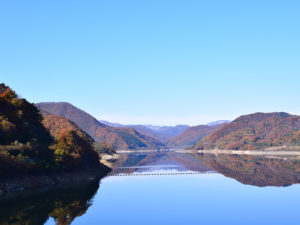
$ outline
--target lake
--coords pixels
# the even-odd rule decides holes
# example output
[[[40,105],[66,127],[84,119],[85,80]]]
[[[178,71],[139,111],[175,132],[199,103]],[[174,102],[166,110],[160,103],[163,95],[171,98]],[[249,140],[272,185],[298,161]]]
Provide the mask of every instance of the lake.
[[[112,172],[99,181],[74,187],[61,187],[53,189],[22,193],[13,196],[0,199],[0,224],[80,224],[132,225],[175,224],[268,224],[300,224],[299,210],[300,190],[300,158],[293,156],[259,156],[219,154],[189,154],[169,152],[158,153],[149,153],[121,154]]]

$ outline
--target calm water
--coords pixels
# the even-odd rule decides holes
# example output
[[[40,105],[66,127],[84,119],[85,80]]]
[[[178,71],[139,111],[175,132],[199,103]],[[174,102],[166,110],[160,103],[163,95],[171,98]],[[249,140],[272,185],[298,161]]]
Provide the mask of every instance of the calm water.
[[[115,225],[126,224],[130,225],[155,224],[252,224],[300,224],[299,210],[300,190],[300,159],[292,157],[264,157],[229,155],[189,155],[177,153],[155,153],[146,155],[140,154],[122,155],[116,164],[116,168],[108,175],[99,182],[75,187],[66,187],[53,190],[41,190],[37,193],[25,193],[18,197],[0,200],[0,224],[96,224]]]

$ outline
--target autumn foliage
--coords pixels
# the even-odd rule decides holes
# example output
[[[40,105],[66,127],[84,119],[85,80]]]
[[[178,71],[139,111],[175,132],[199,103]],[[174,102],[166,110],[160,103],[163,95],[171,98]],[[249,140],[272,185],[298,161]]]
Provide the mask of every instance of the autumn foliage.
[[[94,150],[93,144],[94,140],[85,133],[74,123],[60,116],[46,115],[43,117],[40,112],[35,106],[24,99],[18,98],[15,92],[5,85],[0,83],[0,176],[9,176],[10,174],[19,173],[50,171],[54,171],[62,169],[68,169],[76,167],[96,167],[100,164],[98,155]]]
[[[188,147],[194,145],[208,135],[214,132],[218,129],[225,125],[226,124],[219,124],[212,126],[202,125],[190,127],[188,128],[179,135],[173,138],[168,141],[168,146],[172,148],[178,148],[183,147],[181,148]]]
[[[40,103],[36,105],[39,109],[54,115],[59,115],[70,120],[76,123],[79,127],[93,138],[97,142],[102,143],[104,142],[110,145],[116,149],[165,149],[168,147],[158,140],[152,137],[150,137],[139,132],[132,128],[125,127],[119,128],[106,125],[100,122],[92,116],[85,112],[68,103],[64,102],[59,102],[57,103],[51,102],[47,103]]]
[[[222,149],[242,149],[247,150],[260,149],[277,146],[300,146],[300,116],[291,115],[286,113],[256,113],[250,115],[242,116],[230,123],[224,126],[215,132],[206,137],[196,144],[195,149],[215,149],[213,148]]]
[[[49,130],[51,134],[55,139],[54,143],[50,147],[54,152],[55,160],[60,166],[66,168],[75,166],[79,166],[83,164],[95,165],[99,163],[99,159],[97,154],[94,150],[93,143],[93,139],[80,129],[76,124],[61,116],[53,115],[44,115],[43,123],[45,127]]]

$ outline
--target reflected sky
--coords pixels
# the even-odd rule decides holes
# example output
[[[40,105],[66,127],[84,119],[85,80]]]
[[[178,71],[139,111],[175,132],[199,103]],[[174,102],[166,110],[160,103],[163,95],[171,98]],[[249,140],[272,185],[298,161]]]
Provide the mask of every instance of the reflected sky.
[[[41,194],[16,198],[6,211],[7,215],[1,215],[1,224],[23,224],[24,220],[32,224],[63,225],[70,224],[84,225],[89,224],[121,225],[186,224],[234,224],[252,225],[263,224],[300,224],[299,209],[300,187],[298,183],[299,167],[299,159],[284,157],[264,157],[228,155],[187,155],[179,153],[162,153],[146,155],[122,155],[118,161],[113,171],[98,183],[93,185],[52,190]],[[142,174],[147,172],[147,176],[130,176],[134,174]],[[5,202],[0,201],[0,207],[5,208]],[[128,176],[116,176],[121,173]],[[215,171],[215,173],[206,174],[211,171]],[[12,223],[18,219],[17,223]],[[164,175],[155,175],[160,173]]]
[[[84,216],[75,220],[73,224],[147,224],[240,224],[300,224],[300,219],[298,215],[299,209],[300,187],[298,183],[287,187],[278,187],[270,186],[260,187],[256,185],[247,185],[232,177],[225,177],[219,168],[218,174],[196,174],[169,176],[131,176],[123,177],[109,176],[101,181],[101,189],[95,197],[94,203]],[[205,165],[203,159],[208,156],[193,156],[193,161],[190,156],[183,155],[165,154],[158,157],[154,156],[140,157],[133,156],[133,158],[125,156],[126,160],[120,159],[123,164],[133,168],[132,173],[158,173],[174,171],[192,171],[205,172],[212,169],[204,166],[212,166],[211,161]],[[286,168],[287,159],[273,158],[249,157],[235,157],[235,161],[242,162],[245,168],[250,165],[256,167],[253,172],[261,170],[263,162],[267,163],[262,167],[266,169],[265,165],[273,164],[279,171],[273,170],[273,176],[284,167]],[[224,161],[224,157],[211,157],[215,163]],[[130,172],[124,168],[115,168],[119,172]],[[238,168],[234,174],[240,175]],[[156,164],[160,169],[155,170]],[[292,169],[284,171],[294,172]],[[296,165],[299,161],[293,161]],[[258,175],[252,172],[252,176]],[[133,160],[138,158],[143,160]],[[185,161],[186,157],[190,160]]]
[[[300,185],[294,185],[286,188],[270,187],[261,188],[256,186],[244,185],[233,179],[227,178],[220,174],[203,175],[198,175],[130,177],[109,177],[102,180],[101,189],[95,197],[94,203],[84,216],[76,219],[73,224],[166,224],[279,224],[300,224],[300,219],[298,216],[299,208]]]

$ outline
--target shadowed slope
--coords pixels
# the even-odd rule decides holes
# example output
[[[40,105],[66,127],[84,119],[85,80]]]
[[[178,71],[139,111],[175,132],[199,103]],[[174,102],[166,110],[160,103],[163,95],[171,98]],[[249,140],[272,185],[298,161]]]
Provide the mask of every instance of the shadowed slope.
[[[82,129],[92,137],[98,142],[106,142],[108,143],[117,149],[156,149],[167,148],[164,144],[157,140],[151,137],[141,134],[132,128],[118,128],[109,126],[101,123],[93,117],[87,113],[79,109],[68,103],[61,102],[59,103],[41,103],[35,104],[39,109],[56,115],[60,115],[74,122]]]
[[[168,141],[168,147],[173,148],[187,147],[190,146],[194,145],[203,138],[212,133],[218,129],[225,125],[226,124],[217,124],[219,125],[208,126],[204,125],[194,126],[187,129],[184,132],[177,136],[173,138]]]

